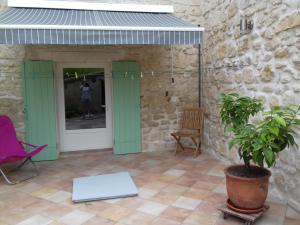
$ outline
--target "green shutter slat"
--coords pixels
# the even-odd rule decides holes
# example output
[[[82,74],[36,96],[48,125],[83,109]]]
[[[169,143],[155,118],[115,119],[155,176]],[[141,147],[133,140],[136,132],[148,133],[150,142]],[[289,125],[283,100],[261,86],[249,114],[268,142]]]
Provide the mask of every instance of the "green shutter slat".
[[[112,68],[113,72],[113,93],[114,115],[114,154],[123,154],[136,153],[141,152],[141,130],[140,107],[140,71],[138,63],[134,62],[128,62],[123,61],[119,62],[113,62]],[[127,77],[124,76],[127,71]]]
[[[53,67],[53,63],[49,61],[28,61],[23,63],[24,92],[25,102],[24,100],[25,110],[25,131],[26,129],[25,137],[26,141],[33,144],[38,145],[48,144],[48,147],[33,159],[37,161],[44,160],[54,160],[58,158],[58,153],[56,143],[56,117],[54,99],[54,88]]]

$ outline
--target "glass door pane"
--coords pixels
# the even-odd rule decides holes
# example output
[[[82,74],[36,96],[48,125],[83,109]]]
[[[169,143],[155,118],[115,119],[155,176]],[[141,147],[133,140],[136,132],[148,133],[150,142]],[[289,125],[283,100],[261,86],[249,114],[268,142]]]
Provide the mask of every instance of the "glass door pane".
[[[64,87],[65,117],[66,130],[96,129],[101,128],[106,128],[106,114],[105,91],[104,68],[63,68]]]

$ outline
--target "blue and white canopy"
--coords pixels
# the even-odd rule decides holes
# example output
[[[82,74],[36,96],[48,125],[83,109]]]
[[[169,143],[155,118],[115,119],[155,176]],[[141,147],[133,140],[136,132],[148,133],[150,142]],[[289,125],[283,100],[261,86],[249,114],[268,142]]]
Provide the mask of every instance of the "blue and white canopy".
[[[112,11],[77,9],[70,9],[62,8],[58,9],[50,8],[39,8],[11,7],[0,15],[0,44],[52,44],[75,45],[122,45],[141,44],[150,45],[154,44],[161,45],[187,45],[200,44],[202,40],[202,36],[203,28],[196,26],[177,18],[170,13],[130,11]]]

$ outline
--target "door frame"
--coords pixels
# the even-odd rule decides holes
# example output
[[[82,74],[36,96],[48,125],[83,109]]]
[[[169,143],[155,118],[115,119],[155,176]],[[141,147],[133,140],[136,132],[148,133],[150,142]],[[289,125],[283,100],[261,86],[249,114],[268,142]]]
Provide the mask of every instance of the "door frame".
[[[55,81],[56,103],[56,109],[58,137],[58,148],[59,152],[80,151],[84,150],[97,149],[102,149],[113,148],[114,144],[113,140],[114,138],[113,123],[113,115],[112,78],[111,74],[112,72],[112,67],[111,62],[107,61],[91,62],[77,62],[59,62],[55,63],[54,73]],[[104,68],[105,87],[106,101],[106,106],[109,102],[111,106],[106,108],[106,125],[109,125],[108,129],[110,137],[110,143],[105,145],[94,148],[88,147],[83,149],[82,147],[80,148],[71,147],[66,149],[66,144],[63,140],[66,138],[65,133],[66,132],[65,127],[66,127],[65,120],[65,102],[63,80],[63,76],[62,74],[63,68]],[[92,129],[74,130],[66,131],[70,135],[75,134],[90,133],[94,133],[105,132],[102,127],[97,129]]]

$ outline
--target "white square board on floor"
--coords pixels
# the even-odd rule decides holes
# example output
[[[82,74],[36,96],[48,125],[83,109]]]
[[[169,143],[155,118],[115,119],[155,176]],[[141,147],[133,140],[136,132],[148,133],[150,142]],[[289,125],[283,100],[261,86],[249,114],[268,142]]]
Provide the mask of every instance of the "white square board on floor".
[[[103,200],[119,198],[136,196],[138,195],[138,191],[129,173],[127,172],[121,172],[117,173],[101,175],[84,177],[82,177],[73,179],[73,188],[72,201],[76,203],[81,202],[93,201],[98,200]]]

